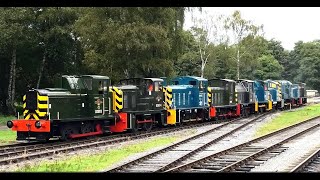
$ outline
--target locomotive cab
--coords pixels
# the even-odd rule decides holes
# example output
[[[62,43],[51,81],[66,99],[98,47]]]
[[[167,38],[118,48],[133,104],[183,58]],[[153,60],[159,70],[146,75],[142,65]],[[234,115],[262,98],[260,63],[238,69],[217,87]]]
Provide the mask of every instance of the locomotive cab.
[[[306,104],[307,102],[307,100],[306,93],[307,95],[306,91],[306,87],[305,89],[306,84],[304,83],[299,83],[299,104]]]
[[[208,80],[208,85],[212,92],[212,105],[215,106],[219,106],[230,105],[232,106],[236,104],[236,96],[235,89],[236,91],[235,85],[236,87],[236,83],[234,80],[226,79],[212,79]]]
[[[112,132],[121,132],[127,130],[127,129],[136,132],[140,129],[150,131],[155,123],[164,124],[163,109],[163,99],[162,84],[163,80],[159,78],[131,78],[129,79],[124,79],[120,80],[119,85],[113,88],[121,91],[123,96],[122,100],[123,104],[122,109],[118,112],[120,117],[120,121],[114,126],[111,129]]]
[[[131,102],[136,102],[136,104],[132,106],[131,110],[137,111],[150,110],[162,110],[163,108],[163,101],[162,84],[163,80],[159,78],[132,78],[130,79],[126,79],[120,80],[120,86],[117,88],[121,89],[124,93],[124,104],[126,104],[126,100],[133,99],[126,96],[136,97],[135,100],[131,100]],[[128,91],[131,91],[131,95],[125,95],[129,93],[130,92]]]

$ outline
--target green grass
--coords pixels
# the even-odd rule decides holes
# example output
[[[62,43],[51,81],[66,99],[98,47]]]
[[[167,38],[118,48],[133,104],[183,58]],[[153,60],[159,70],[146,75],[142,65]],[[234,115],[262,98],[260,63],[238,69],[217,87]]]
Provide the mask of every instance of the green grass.
[[[16,131],[13,131],[9,129],[5,130],[0,130],[0,145],[1,145],[8,144],[6,143],[12,142],[16,140]]]
[[[10,142],[11,141],[15,141],[16,137],[16,132],[11,130],[12,129],[7,128],[5,129],[0,129],[0,145],[6,144]],[[0,114],[0,126],[6,126],[7,121],[15,119],[15,117],[13,116],[5,116]]]
[[[0,113],[0,125],[4,125],[5,126],[7,122],[7,121],[12,120],[17,118],[13,116],[9,116],[1,115]]]
[[[278,130],[289,126],[306,120],[310,118],[315,117],[320,115],[320,104],[316,104],[314,105],[306,106],[305,108],[296,110],[297,111],[289,111],[283,112],[278,116],[270,121],[270,122],[263,125],[256,131],[255,137],[260,137],[262,136]]]
[[[116,149],[108,150],[102,153],[93,155],[79,155],[68,158],[64,160],[55,160],[54,162],[44,161],[37,165],[33,166],[27,165],[22,168],[17,170],[19,172],[94,172],[105,169],[109,167],[113,164],[125,159],[126,158],[131,155],[149,150],[149,149],[162,146],[167,145],[174,142],[183,137],[185,137],[186,133],[182,135],[176,135],[169,137],[161,137],[149,139],[144,142],[130,145],[125,145],[122,147]]]

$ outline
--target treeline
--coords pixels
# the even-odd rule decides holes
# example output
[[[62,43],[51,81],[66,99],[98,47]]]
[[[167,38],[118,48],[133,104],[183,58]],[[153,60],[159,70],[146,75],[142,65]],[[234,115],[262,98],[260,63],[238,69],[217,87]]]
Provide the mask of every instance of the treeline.
[[[236,12],[228,17],[221,17],[208,24],[201,20],[196,20],[193,28],[189,31],[183,30],[185,12],[199,10],[200,8],[169,7],[165,8],[140,8],[136,7],[120,8],[109,8],[33,7],[17,8],[1,7],[0,13],[0,113],[9,114],[14,113],[16,102],[21,102],[22,96],[29,88],[40,88],[53,87],[56,78],[64,74],[99,74],[109,76],[113,83],[123,78],[134,77],[173,77],[179,75],[202,75],[206,78],[237,78],[237,62],[239,62],[239,77],[251,79],[286,79],[297,82],[304,81],[311,88],[320,90],[319,75],[320,64],[319,41],[305,43],[301,42],[296,43],[295,49],[291,52],[284,50],[279,41],[273,40],[267,41],[260,33],[264,31],[261,26],[257,26],[246,20],[242,19],[240,13]],[[229,32],[224,34],[219,32]],[[213,37],[214,41],[210,41]]]

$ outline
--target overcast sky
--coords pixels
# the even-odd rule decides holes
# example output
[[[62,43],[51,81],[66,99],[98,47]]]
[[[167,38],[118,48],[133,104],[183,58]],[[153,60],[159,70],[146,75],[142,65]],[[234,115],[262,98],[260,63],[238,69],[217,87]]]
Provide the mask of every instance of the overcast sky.
[[[279,41],[281,41],[284,48],[288,50],[293,50],[295,43],[300,40],[304,42],[312,41],[316,39],[320,39],[320,7],[206,7],[201,10],[206,11],[210,14],[219,14],[230,15],[236,10],[240,10],[242,17],[246,20],[251,20],[256,25],[264,25],[265,38],[269,40],[269,39],[274,38]],[[185,17],[185,29],[189,29],[192,24],[191,17],[191,13],[187,13]],[[200,12],[194,11],[194,16],[201,16]]]

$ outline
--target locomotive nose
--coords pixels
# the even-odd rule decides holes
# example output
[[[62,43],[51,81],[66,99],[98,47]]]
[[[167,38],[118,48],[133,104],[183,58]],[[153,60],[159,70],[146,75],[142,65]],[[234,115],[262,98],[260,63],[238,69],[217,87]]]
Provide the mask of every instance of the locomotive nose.
[[[13,122],[11,121],[7,121],[7,126],[8,128],[12,128],[13,126]]]

